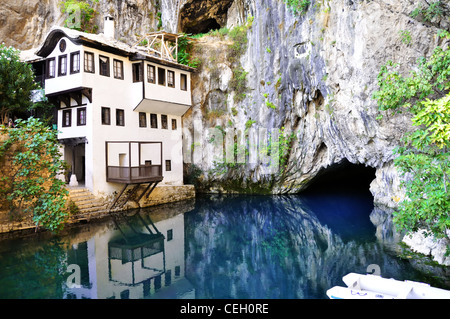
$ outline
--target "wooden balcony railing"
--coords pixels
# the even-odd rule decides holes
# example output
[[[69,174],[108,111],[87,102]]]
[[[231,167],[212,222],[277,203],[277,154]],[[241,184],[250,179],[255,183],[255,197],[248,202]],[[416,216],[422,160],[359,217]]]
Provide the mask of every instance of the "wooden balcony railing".
[[[142,166],[129,167],[119,166],[107,166],[107,182],[125,183],[129,184],[134,183],[142,183],[160,181],[163,179],[162,172],[162,165],[144,165]]]

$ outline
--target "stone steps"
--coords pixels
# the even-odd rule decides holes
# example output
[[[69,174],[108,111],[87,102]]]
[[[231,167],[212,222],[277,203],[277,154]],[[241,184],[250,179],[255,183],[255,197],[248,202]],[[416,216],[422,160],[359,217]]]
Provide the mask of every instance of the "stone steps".
[[[75,203],[79,210],[80,214],[83,214],[92,212],[105,211],[108,207],[108,203],[96,197],[91,193],[89,189],[83,188],[69,188],[69,199]]]

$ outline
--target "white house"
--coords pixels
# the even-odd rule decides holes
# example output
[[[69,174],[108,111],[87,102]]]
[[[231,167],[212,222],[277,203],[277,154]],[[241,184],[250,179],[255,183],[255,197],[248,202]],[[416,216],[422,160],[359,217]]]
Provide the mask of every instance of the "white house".
[[[164,185],[183,185],[182,128],[181,116],[191,107],[191,79],[192,68],[179,64],[173,57],[179,35],[163,33],[150,34],[145,42],[146,46],[131,46],[116,40],[114,36],[114,22],[108,19],[105,23],[105,34],[90,34],[61,27],[53,27],[35,54],[39,57],[32,62],[45,87],[45,94],[57,107],[58,137],[64,149],[64,158],[71,167],[71,183],[82,183],[97,196],[105,196],[124,189],[124,185],[150,183]],[[175,42],[175,46],[169,48],[167,41]],[[157,50],[153,49],[158,42]],[[153,41],[151,47],[148,40]]]

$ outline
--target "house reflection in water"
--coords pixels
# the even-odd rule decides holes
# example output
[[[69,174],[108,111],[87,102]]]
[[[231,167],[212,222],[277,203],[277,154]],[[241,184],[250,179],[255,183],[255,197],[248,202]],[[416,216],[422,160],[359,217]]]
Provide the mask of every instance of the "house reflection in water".
[[[90,239],[72,246],[68,253],[67,265],[75,264],[80,267],[80,280],[78,286],[65,288],[65,298],[120,299],[161,298],[195,298],[195,290],[185,277],[184,226],[184,213],[172,214],[167,218],[167,214],[163,217],[159,214],[154,215],[144,211],[135,210],[111,216],[113,223],[110,228],[98,232]]]

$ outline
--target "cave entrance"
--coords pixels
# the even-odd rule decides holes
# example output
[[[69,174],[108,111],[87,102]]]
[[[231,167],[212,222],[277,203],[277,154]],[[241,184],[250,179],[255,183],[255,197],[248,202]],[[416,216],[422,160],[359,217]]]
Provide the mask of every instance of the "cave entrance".
[[[375,175],[376,169],[362,164],[352,164],[347,160],[343,160],[342,162],[335,164],[321,170],[309,183],[305,193],[337,192],[369,192],[370,183],[375,179]]]
[[[375,178],[376,169],[358,164],[352,164],[346,160],[340,163],[332,165],[322,170],[312,180],[305,191],[300,195],[304,204],[309,211],[317,217],[321,224],[330,228],[334,233],[339,235],[344,241],[357,239],[364,241],[371,241],[375,239],[376,228],[370,220],[370,215],[374,208],[373,197],[369,189],[371,183]]]
[[[211,31],[220,29],[221,27],[217,20],[213,18],[210,18],[193,25],[188,26],[190,25],[185,26],[182,32],[188,34],[198,34],[207,33]]]
[[[219,29],[227,25],[228,10],[233,3],[233,0],[211,0],[207,1],[199,0],[187,0],[180,9],[179,18],[179,31],[188,34],[196,34],[207,33],[210,31]]]

